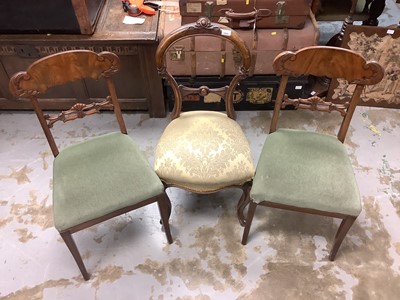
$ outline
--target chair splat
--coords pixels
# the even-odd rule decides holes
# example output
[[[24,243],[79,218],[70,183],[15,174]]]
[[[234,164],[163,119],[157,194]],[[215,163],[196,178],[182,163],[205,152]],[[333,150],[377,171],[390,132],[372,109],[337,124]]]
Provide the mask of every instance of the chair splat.
[[[47,120],[48,128],[52,128],[57,121],[61,121],[65,123],[79,118],[83,118],[87,116],[99,113],[101,109],[113,109],[112,101],[110,95],[102,102],[95,102],[90,104],[78,103],[74,104],[70,109],[66,111],[62,111],[61,113],[56,116],[51,116],[47,114],[43,116]]]
[[[307,109],[313,111],[327,112],[338,111],[343,118],[346,114],[346,111],[349,106],[349,102],[342,104],[336,104],[331,102],[323,101],[326,99],[318,96],[313,96],[306,99],[300,98],[295,99],[291,99],[285,94],[281,107],[284,108],[289,105],[294,107],[296,109],[303,109],[303,110]]]

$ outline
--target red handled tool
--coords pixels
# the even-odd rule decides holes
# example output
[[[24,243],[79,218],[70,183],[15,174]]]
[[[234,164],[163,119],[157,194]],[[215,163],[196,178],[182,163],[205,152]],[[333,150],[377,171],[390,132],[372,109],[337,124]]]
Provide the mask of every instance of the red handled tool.
[[[128,15],[133,16],[137,16],[143,13],[147,15],[153,15],[156,13],[156,9],[158,9],[158,5],[153,3],[147,3],[146,4],[144,0],[122,0],[122,4],[124,11],[128,13]]]

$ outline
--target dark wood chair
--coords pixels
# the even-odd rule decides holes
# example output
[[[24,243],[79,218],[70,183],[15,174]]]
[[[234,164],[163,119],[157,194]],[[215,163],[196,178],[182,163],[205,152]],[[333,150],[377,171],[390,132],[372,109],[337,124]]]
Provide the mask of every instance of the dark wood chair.
[[[333,260],[346,234],[361,211],[361,202],[357,185],[350,160],[343,144],[353,114],[365,86],[380,82],[384,74],[383,69],[377,62],[368,62],[361,56],[353,51],[334,47],[320,46],[314,46],[302,49],[296,52],[287,51],[280,54],[275,58],[273,66],[277,74],[281,76],[281,81],[275,105],[270,129],[270,133],[267,137],[261,153],[250,193],[250,198],[245,201],[249,206],[242,240],[242,244],[246,244],[255,211],[259,205],[343,219],[334,240],[329,259]],[[354,85],[354,92],[351,99],[344,104],[335,104],[316,96],[305,99],[289,99],[285,93],[288,77],[300,75],[326,76],[330,78],[341,78]],[[342,116],[337,136],[303,130],[277,128],[281,108],[290,105],[297,109],[308,109],[312,111],[337,112]]]
[[[14,96],[30,99],[54,156],[53,171],[53,202],[54,224],[73,256],[85,280],[90,278],[71,234],[117,216],[157,201],[168,242],[173,243],[169,226],[169,208],[170,204],[162,183],[134,141],[128,136],[111,76],[119,70],[120,64],[118,56],[109,52],[97,53],[85,50],[77,50],[59,53],[40,59],[29,66],[26,71],[15,74],[10,80],[9,87]],[[76,103],[72,108],[57,115],[51,116],[43,112],[38,97],[52,87],[83,79],[104,79],[110,95],[103,101],[90,104]],[[97,136],[59,150],[52,133],[50,129],[59,121],[66,122],[94,114],[99,113],[101,109],[114,110],[120,131]]]
[[[235,31],[225,26],[211,22],[206,18],[201,18],[195,23],[190,23],[178,28],[163,38],[158,47],[156,54],[156,62],[159,74],[167,80],[173,91],[175,103],[171,117],[172,121],[166,127],[156,148],[154,168],[166,187],[177,187],[197,193],[207,194],[231,187],[241,188],[244,192],[238,204],[239,208],[244,200],[254,174],[254,167],[249,144],[240,126],[235,120],[236,116],[233,105],[233,97],[236,85],[248,75],[248,71],[251,65],[250,52],[246,45]],[[171,50],[181,49],[183,44],[187,45],[188,52],[179,54],[186,59],[177,63],[186,64],[186,68],[196,69],[196,64],[206,64],[211,72],[219,73],[222,63],[226,60],[233,60],[232,53],[236,54],[235,61],[229,62],[233,66],[237,63],[236,75],[232,77],[229,85],[213,88],[207,86],[191,87],[178,84],[172,72],[170,72],[172,62],[170,61],[171,53],[178,54]],[[182,112],[182,104],[184,97],[193,96],[205,98],[210,97],[222,99],[225,103],[225,112],[202,110]],[[221,46],[224,50],[212,57],[201,57],[201,51],[196,51],[205,46],[204,44]],[[238,216],[241,221],[244,216]],[[192,81],[197,81],[195,76]]]

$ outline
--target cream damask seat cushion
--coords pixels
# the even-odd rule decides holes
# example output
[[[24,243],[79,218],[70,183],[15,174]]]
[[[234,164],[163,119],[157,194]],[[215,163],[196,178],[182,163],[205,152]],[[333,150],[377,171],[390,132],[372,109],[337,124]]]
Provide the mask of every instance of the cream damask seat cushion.
[[[249,144],[239,124],[223,113],[210,111],[194,111],[183,113],[169,124],[162,135],[158,144],[155,155],[155,170],[158,175],[166,184],[179,187],[198,192],[213,192],[228,186],[241,185],[252,179],[255,170],[252,159]]]

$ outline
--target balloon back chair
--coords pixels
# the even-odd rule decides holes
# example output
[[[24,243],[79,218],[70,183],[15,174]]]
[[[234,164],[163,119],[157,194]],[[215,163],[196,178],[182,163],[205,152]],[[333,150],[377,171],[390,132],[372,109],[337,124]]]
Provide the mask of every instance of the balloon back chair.
[[[333,261],[340,246],[345,236],[361,211],[361,202],[357,185],[350,160],[343,144],[355,109],[360,100],[360,96],[365,86],[379,83],[383,76],[383,69],[377,62],[368,62],[360,55],[350,50],[335,47],[313,46],[301,49],[296,52],[285,51],[276,57],[273,64],[274,69],[281,79],[270,128],[270,132],[265,141],[257,166],[249,199],[245,201],[249,206],[242,240],[242,244],[246,244],[255,211],[258,205],[326,216],[343,219],[337,232],[328,258]],[[285,93],[288,76],[310,75],[344,79],[354,87],[351,99],[343,104],[335,104],[317,96],[313,96],[307,99],[289,99]],[[341,115],[337,120],[341,121],[337,136],[304,130],[282,128],[276,129],[281,112],[281,108],[290,105],[297,109],[308,109],[312,111],[335,112]]]
[[[165,129],[160,139],[156,150],[154,168],[166,187],[178,187],[196,193],[203,194],[212,193],[230,187],[238,187],[243,189],[242,197],[238,203],[239,208],[246,197],[254,172],[254,167],[248,142],[240,126],[235,120],[236,116],[233,105],[233,97],[235,88],[240,81],[247,77],[251,62],[249,49],[236,32],[230,28],[216,23],[212,23],[206,18],[201,18],[195,23],[187,24],[169,33],[160,43],[156,52],[156,61],[159,73],[162,77],[166,79],[173,91],[174,99],[174,108],[171,116],[172,120]],[[178,83],[170,71],[168,61],[170,49],[176,49],[185,40],[189,40],[191,49],[186,55],[186,60],[191,62],[187,67],[195,69],[197,64],[206,65],[210,72],[217,70],[223,60],[232,59],[227,56],[234,51],[240,56],[235,75],[227,85],[211,89],[207,86],[189,87]],[[225,112],[205,110],[187,111],[182,113],[182,103],[184,98],[189,95],[194,95],[205,98],[213,95],[225,101]],[[217,60],[211,60],[211,57],[201,59],[195,49],[202,44],[201,40],[210,44],[223,45]],[[244,216],[238,216],[241,221]]]
[[[71,234],[117,216],[152,203],[157,202],[159,207],[162,221],[168,242],[173,243],[168,222],[170,204],[162,183],[134,141],[128,136],[111,76],[119,70],[120,64],[118,56],[109,52],[96,53],[88,50],[72,50],[51,55],[40,59],[30,65],[26,71],[17,73],[11,78],[9,84],[12,94],[19,98],[29,98],[54,156],[53,169],[53,204],[54,224],[73,256],[85,280],[91,278]],[[46,93],[49,88],[84,79],[98,79],[104,78],[109,94],[103,101],[90,104],[76,103],[68,110],[52,116],[43,112],[38,95]],[[102,109],[113,110],[119,126],[119,131],[97,136],[69,146],[59,150],[51,130],[55,123],[63,123],[97,113]]]

